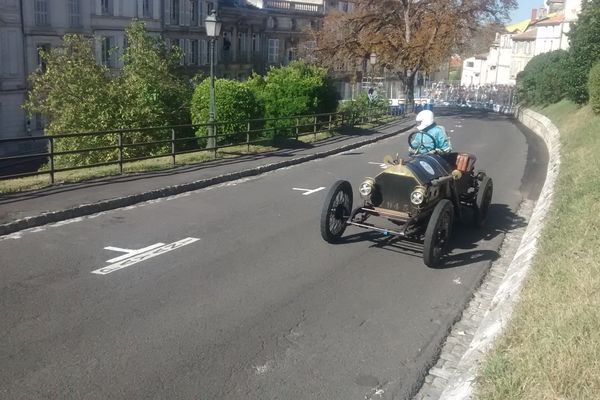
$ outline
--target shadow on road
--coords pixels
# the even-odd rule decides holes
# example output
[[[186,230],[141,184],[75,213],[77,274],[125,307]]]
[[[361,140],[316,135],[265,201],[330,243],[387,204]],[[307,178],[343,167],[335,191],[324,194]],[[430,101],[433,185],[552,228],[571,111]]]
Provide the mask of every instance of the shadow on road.
[[[492,240],[498,236],[503,235],[516,229],[526,226],[526,220],[515,214],[506,204],[491,204],[489,211],[487,225],[484,229],[476,229],[471,222],[472,216],[469,210],[465,210],[464,221],[455,224],[450,246],[451,252],[442,259],[437,269],[453,268],[486,261],[493,262],[500,257],[498,251],[494,250],[484,249],[483,243]],[[400,254],[422,258],[423,246],[421,241],[408,240],[392,236],[387,236],[375,231],[360,231],[343,237],[341,244],[348,244],[367,241],[373,243],[370,247],[383,249]]]

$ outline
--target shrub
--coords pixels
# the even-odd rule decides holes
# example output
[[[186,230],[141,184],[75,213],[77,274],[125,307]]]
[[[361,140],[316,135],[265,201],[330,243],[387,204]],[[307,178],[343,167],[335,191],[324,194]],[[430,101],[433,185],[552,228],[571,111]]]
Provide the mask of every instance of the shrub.
[[[261,118],[262,114],[260,106],[253,92],[245,83],[233,80],[219,79],[215,79],[215,87],[216,121],[226,121],[229,123],[222,125],[218,124],[218,134],[225,134],[226,136],[219,139],[219,143],[246,140],[247,120],[252,119]],[[210,83],[210,79],[204,79],[196,88],[193,95],[191,108],[192,122],[195,124],[200,124],[207,123],[209,119]],[[196,136],[201,138],[207,135],[208,131],[207,127],[200,127],[196,132]]]
[[[367,92],[361,92],[354,100],[342,103],[338,106],[338,111],[351,114],[351,118],[356,122],[358,122],[360,118],[366,117],[370,115],[379,115],[387,113],[389,108],[389,102],[386,98],[378,97],[377,100],[370,102]]]
[[[548,105],[560,101],[566,94],[570,70],[569,59],[568,53],[563,50],[557,50],[552,52],[541,54],[532,58],[525,68],[517,77],[517,88],[519,97],[523,103],[528,104]]]
[[[597,62],[592,68],[589,73],[588,82],[589,102],[592,108],[596,113],[600,114],[600,62]]]
[[[248,80],[248,86],[255,94],[263,108],[265,118],[279,118],[330,112],[334,112],[337,105],[337,96],[336,91],[324,68],[314,66],[301,62],[294,62],[288,66],[270,69],[265,78],[255,75]],[[286,136],[291,134],[296,123],[294,118],[289,120],[271,121],[266,122],[267,127],[273,128],[273,136]]]

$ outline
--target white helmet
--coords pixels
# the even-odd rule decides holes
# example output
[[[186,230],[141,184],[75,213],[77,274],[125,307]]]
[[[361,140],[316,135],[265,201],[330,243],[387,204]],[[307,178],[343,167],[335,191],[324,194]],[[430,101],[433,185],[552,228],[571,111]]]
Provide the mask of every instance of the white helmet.
[[[430,110],[424,110],[420,112],[419,112],[416,117],[416,121],[418,124],[417,129],[419,130],[423,130],[428,127],[434,123],[434,115],[432,111]]]

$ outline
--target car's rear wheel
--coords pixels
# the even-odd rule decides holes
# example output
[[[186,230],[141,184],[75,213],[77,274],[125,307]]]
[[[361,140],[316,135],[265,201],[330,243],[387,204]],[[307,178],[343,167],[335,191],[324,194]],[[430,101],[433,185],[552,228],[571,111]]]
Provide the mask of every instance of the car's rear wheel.
[[[351,185],[348,181],[338,180],[330,189],[326,197],[321,214],[320,225],[321,234],[324,240],[330,243],[334,243],[338,241],[346,229],[348,219],[352,210],[353,194]]]
[[[487,220],[488,213],[493,193],[493,182],[491,178],[486,176],[480,181],[474,211],[474,225],[478,228],[484,227]]]
[[[435,207],[428,223],[425,233],[423,259],[425,264],[430,267],[436,267],[439,263],[441,257],[447,249],[448,244],[451,234],[454,216],[454,207],[451,201],[447,199],[443,199]]]

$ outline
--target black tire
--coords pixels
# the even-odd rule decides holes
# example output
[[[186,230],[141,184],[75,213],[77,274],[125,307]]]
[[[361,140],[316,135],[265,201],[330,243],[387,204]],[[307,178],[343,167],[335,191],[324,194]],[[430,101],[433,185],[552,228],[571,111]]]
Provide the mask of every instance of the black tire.
[[[352,211],[353,195],[351,184],[347,181],[343,180],[339,180],[334,183],[327,195],[321,212],[320,225],[321,235],[324,240],[330,243],[337,243],[347,227],[346,222]]]
[[[447,199],[443,199],[436,205],[430,218],[425,233],[423,259],[425,264],[429,267],[436,267],[441,257],[444,253],[447,247],[451,235],[454,217],[454,207],[451,201]]]
[[[474,209],[474,223],[475,227],[480,228],[484,227],[487,219],[489,208],[491,201],[493,193],[493,182],[491,178],[485,175],[480,182]]]

